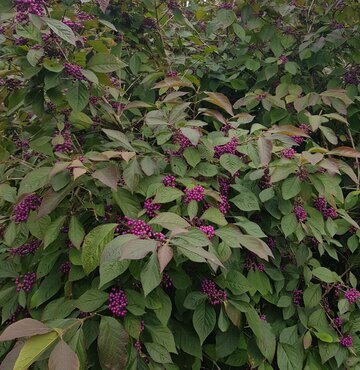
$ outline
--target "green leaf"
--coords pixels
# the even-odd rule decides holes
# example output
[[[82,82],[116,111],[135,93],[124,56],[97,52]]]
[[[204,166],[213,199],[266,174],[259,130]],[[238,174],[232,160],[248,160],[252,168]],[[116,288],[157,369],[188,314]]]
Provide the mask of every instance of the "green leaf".
[[[241,210],[243,211],[247,211],[260,210],[258,200],[256,196],[252,191],[245,187],[244,186],[236,185],[236,189],[239,193],[237,196],[229,200],[233,203]]]
[[[201,219],[209,221],[221,226],[223,226],[227,225],[228,221],[227,223],[226,219],[223,214],[217,208],[211,207],[205,211],[201,217]]]
[[[161,203],[159,204],[167,203],[171,202],[182,197],[184,194],[182,191],[176,188],[169,187],[165,187],[164,185],[160,186],[156,192],[155,198],[153,199],[154,203]]]
[[[75,216],[72,216],[69,223],[69,238],[72,243],[75,247],[79,249],[84,238],[85,234],[83,227],[79,221]]]
[[[37,238],[42,240],[51,222],[51,220],[50,216],[46,216],[39,218],[37,216],[35,212],[31,212],[29,217],[27,221],[27,226],[31,234]]]
[[[268,236],[263,232],[258,224],[249,220],[245,217],[237,217],[237,222],[234,224],[239,226],[248,234],[259,238],[266,237]]]
[[[127,65],[124,63],[115,56],[111,54],[101,53],[97,53],[90,59],[87,65],[87,67],[95,72],[104,73],[108,73],[113,72],[125,67]]]
[[[217,20],[221,23],[224,28],[226,28],[233,24],[236,20],[236,17],[234,11],[227,9],[221,9],[217,12],[216,16],[216,20]]]
[[[44,248],[48,247],[50,244],[56,240],[60,232],[60,230],[65,220],[66,216],[61,216],[51,223],[48,227],[45,233],[44,238]]]
[[[87,234],[84,240],[82,248],[82,263],[85,273],[88,274],[94,270],[98,266],[99,266],[101,254],[105,246],[113,237],[113,232],[117,224],[107,224],[96,227]]]
[[[197,306],[194,312],[193,317],[193,324],[194,328],[198,335],[200,340],[200,343],[203,344],[205,340],[213,330],[216,324],[216,314],[214,308],[205,302]]]
[[[242,168],[244,167],[244,164],[242,160],[238,156],[231,154],[222,154],[220,158],[220,163],[222,167],[228,171],[233,175]]]
[[[337,273],[330,270],[324,267],[317,267],[319,268],[315,268],[312,272],[312,275],[324,282],[329,283],[335,283],[341,281],[341,279]]]
[[[199,151],[194,148],[189,147],[191,148],[186,148],[183,154],[188,164],[193,167],[194,167],[201,162],[201,157]]]
[[[130,240],[122,244],[121,260],[134,260],[143,259],[148,253],[152,252],[154,253],[158,245],[158,242],[154,240],[142,239],[137,239],[135,240]]]
[[[293,176],[295,177],[290,177],[284,180],[282,184],[282,194],[284,199],[287,200],[293,198],[300,193],[301,189],[301,181],[300,181],[298,176]]]
[[[66,97],[68,102],[72,109],[76,112],[80,112],[87,106],[89,99],[89,91],[85,84],[79,81],[77,81],[71,89],[67,92]]]
[[[318,284],[314,284],[309,286],[309,287],[305,289],[303,297],[304,301],[305,307],[310,308],[316,307],[320,303],[321,299],[321,293],[322,295],[321,286]]]
[[[169,352],[173,353],[177,353],[174,337],[172,331],[167,327],[161,324],[157,325],[151,325],[145,324],[145,329],[149,332],[154,343],[160,344],[161,345],[166,348]]]
[[[251,289],[251,285],[250,284],[246,277],[238,271],[234,270],[230,270],[227,275],[225,281],[227,289],[228,287],[232,292],[232,293],[236,295],[240,295],[245,293],[249,291]]]
[[[109,282],[113,280],[122,274],[126,271],[130,264],[130,260],[126,260],[122,261],[111,261],[103,263],[101,263],[99,271],[100,277],[99,288],[101,288]]]
[[[291,74],[296,76],[298,67],[297,63],[293,62],[287,62],[285,65],[285,70]]]
[[[153,253],[150,258],[149,260],[142,270],[140,276],[140,278],[144,292],[145,297],[161,283],[161,278],[158,260],[157,259],[157,254]]]
[[[299,350],[296,346],[287,344],[283,344],[279,343],[277,350],[277,364],[280,370],[303,370],[303,352]]]
[[[19,196],[28,193],[32,193],[45,186],[48,182],[49,173],[51,169],[51,167],[42,167],[33,170],[26,175],[22,180],[19,187],[18,194]]]
[[[103,132],[110,138],[121,143],[123,147],[127,150],[134,151],[134,149],[131,145],[126,135],[120,131],[108,129],[102,129]]]
[[[76,44],[76,38],[74,33],[71,28],[62,22],[58,20],[52,18],[42,17],[42,18],[52,31],[62,39],[71,44],[75,46]]]
[[[87,291],[76,300],[75,305],[77,308],[84,312],[92,312],[96,310],[102,306],[107,300],[108,298],[108,294],[99,290],[95,289],[91,289]]]
[[[285,237],[287,237],[293,233],[294,233],[298,225],[298,222],[296,217],[294,213],[290,213],[282,218],[281,221],[281,228],[283,232]]]
[[[159,344],[155,343],[144,343],[145,346],[150,356],[154,361],[159,363],[164,364],[172,363],[172,360],[170,354],[166,348]]]
[[[269,256],[273,257],[272,251],[271,250],[265,242],[258,238],[250,235],[240,235],[238,239],[240,244],[261,258],[266,260],[267,262]]]
[[[1,198],[11,203],[15,203],[16,201],[16,188],[4,183],[5,184],[0,184],[0,198]]]
[[[240,39],[241,41],[245,41],[246,39],[246,34],[244,29],[240,24],[236,23],[235,22],[232,26],[235,33]]]
[[[323,342],[330,343],[332,343],[334,341],[332,337],[332,336],[327,333],[321,332],[315,332],[315,336]]]
[[[51,298],[60,290],[61,286],[61,277],[60,272],[56,272],[49,275],[42,281],[39,287],[33,295],[32,294],[30,308],[36,308]]]
[[[125,216],[126,215],[132,218],[136,218],[141,208],[140,203],[135,195],[133,195],[127,190],[119,187],[117,191],[112,193],[115,201]]]
[[[99,360],[101,365],[104,369],[115,370],[123,370],[127,362],[128,353],[127,346],[129,339],[128,335],[119,321],[112,317],[102,316],[100,323],[98,341],[97,339]]]
[[[156,224],[161,226],[169,230],[174,230],[179,228],[183,228],[184,229],[189,227],[190,225],[189,223],[179,216],[177,214],[169,212],[165,212],[161,213],[151,220],[150,220],[149,224]]]
[[[47,350],[58,338],[58,333],[54,332],[34,336],[27,340],[25,344],[22,348],[15,363],[13,370],[26,370]]]

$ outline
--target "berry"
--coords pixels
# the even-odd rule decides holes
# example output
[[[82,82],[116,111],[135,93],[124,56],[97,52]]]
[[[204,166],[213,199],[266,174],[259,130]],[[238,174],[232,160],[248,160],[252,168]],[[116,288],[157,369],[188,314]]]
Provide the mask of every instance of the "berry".
[[[153,236],[153,232],[151,227],[144,221],[139,219],[137,220],[131,219],[126,217],[127,225],[130,230],[130,233],[134,235],[138,236],[141,238],[150,238]]]
[[[225,2],[218,5],[219,10],[220,9],[231,9],[229,10],[233,9],[233,4],[231,3],[227,3]]]
[[[180,147],[178,150],[172,153],[175,156],[181,156],[185,150],[186,149],[194,146],[191,142],[186,136],[181,133],[178,133],[174,136],[173,141],[174,143],[179,145]]]
[[[347,348],[352,346],[353,344],[353,339],[351,335],[346,335],[348,336],[343,336],[341,337],[339,343],[340,341],[340,345]]]
[[[301,169],[297,171],[296,174],[301,182],[304,182],[308,180],[309,178],[309,174],[306,169],[303,168],[299,168]]]
[[[265,242],[269,247],[272,250],[274,250],[276,245],[276,242],[274,238],[269,236],[265,241]]]
[[[146,29],[155,29],[156,27],[156,22],[153,18],[147,17],[145,17],[142,24],[142,27]]]
[[[36,281],[36,273],[34,272],[28,272],[22,277],[17,277],[15,280],[16,287],[16,291],[19,292],[22,290],[25,292],[29,292],[32,288]]]
[[[167,77],[171,77],[173,78],[178,76],[178,72],[176,71],[169,71],[166,75]]]
[[[348,302],[350,305],[355,303],[360,296],[360,292],[355,289],[356,288],[352,288],[348,290],[344,293],[345,298]]]
[[[156,211],[159,211],[161,207],[161,205],[156,203],[153,203],[153,200],[150,198],[149,198],[144,202],[144,206],[143,206],[146,211],[147,215],[152,218],[153,217],[155,217],[156,213]]]
[[[328,207],[323,213],[323,215],[326,221],[328,218],[335,219],[339,216],[338,215],[336,211],[333,207]]]
[[[342,319],[341,317],[337,317],[333,319],[333,326],[339,328],[342,326]]]
[[[295,213],[296,217],[297,218],[299,222],[303,222],[307,220],[307,213],[303,207],[299,205],[298,205],[293,208],[293,212]]]
[[[232,138],[227,144],[215,146],[214,148],[215,152],[214,156],[215,158],[219,158],[224,154],[235,154],[236,152],[236,148],[238,144],[238,140],[236,138]]]
[[[54,152],[63,153],[67,153],[72,151],[72,145],[70,129],[70,125],[66,122],[64,128],[62,131],[56,130],[55,134],[55,138],[59,137],[61,138],[60,143],[56,144],[55,144],[53,148]]]
[[[272,186],[270,173],[268,168],[266,168],[265,167],[264,174],[261,178],[258,184],[259,188],[262,190],[269,188],[273,187]]]
[[[301,305],[302,301],[303,294],[303,290],[294,290],[293,293],[293,301],[294,305],[299,306]]]
[[[292,148],[286,148],[281,151],[281,155],[283,158],[292,159],[293,159],[296,153],[296,151]]]
[[[108,308],[115,316],[124,317],[128,311],[124,308],[128,305],[128,301],[125,292],[122,290],[118,290],[114,288],[113,288],[111,293],[109,293],[108,300]]]
[[[63,263],[62,263],[59,269],[59,270],[61,273],[66,275],[69,274],[72,265],[71,262],[67,261]]]
[[[278,58],[278,62],[281,64],[284,64],[288,62],[289,60],[287,56],[282,55]]]
[[[21,257],[24,257],[30,254],[35,254],[36,251],[39,247],[41,243],[41,240],[36,240],[34,239],[16,248],[12,248],[10,251],[10,254],[14,256],[17,255]]]
[[[166,187],[170,187],[175,188],[176,184],[176,178],[174,176],[170,175],[166,175],[162,180],[162,182]]]
[[[266,321],[267,319],[266,315],[262,314],[261,316],[260,314],[260,318],[262,321]]]
[[[168,289],[173,287],[173,283],[172,280],[167,272],[163,272],[162,281],[161,280],[161,285],[163,288],[167,288]]]
[[[200,226],[199,229],[207,235],[210,240],[215,236],[215,230],[213,226],[209,225],[210,226]]]
[[[194,201],[199,202],[203,200],[204,196],[204,190],[205,190],[202,186],[198,185],[191,189],[185,189],[186,196],[185,198],[185,202],[186,204],[190,203],[191,200],[196,200]]]
[[[304,141],[305,139],[303,137],[299,136],[292,136],[291,138],[295,141],[297,145],[301,145]]]
[[[16,206],[14,210],[15,222],[16,223],[25,222],[28,218],[29,214],[31,210],[35,210],[40,206],[41,202],[40,198],[33,194],[34,195],[29,195],[22,199]]]
[[[322,212],[326,209],[327,205],[325,198],[321,197],[319,197],[315,199],[313,205],[314,203],[314,207],[319,211]]]
[[[64,66],[64,73],[67,75],[72,77],[77,80],[84,80],[85,78],[83,74],[82,75],[81,67],[75,64],[67,63],[65,63]]]
[[[220,304],[227,299],[227,295],[225,291],[218,289],[217,289],[216,285],[212,280],[206,279],[202,281],[201,286],[201,292],[207,295],[211,305],[218,305]]]

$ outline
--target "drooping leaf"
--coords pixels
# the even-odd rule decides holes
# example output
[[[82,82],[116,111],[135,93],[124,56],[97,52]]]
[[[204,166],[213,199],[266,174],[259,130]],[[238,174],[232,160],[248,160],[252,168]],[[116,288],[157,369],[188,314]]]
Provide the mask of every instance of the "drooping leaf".
[[[12,324],[6,328],[0,336],[0,341],[9,341],[17,338],[26,337],[48,333],[52,331],[53,329],[40,322],[40,321],[29,318],[25,318]]]
[[[80,365],[78,357],[74,351],[62,340],[55,346],[55,347],[51,353],[49,358],[49,362],[48,364],[49,370],[80,370]]]
[[[216,105],[220,107],[226,111],[226,112],[232,116],[234,116],[233,109],[232,111],[232,106],[229,100],[224,94],[220,93],[210,92],[206,92],[207,96],[207,97],[202,100],[204,100]]]
[[[52,18],[42,17],[42,18],[52,31],[62,39],[71,44],[75,46],[76,44],[76,38],[74,33],[70,27],[64,23],[58,20]]]

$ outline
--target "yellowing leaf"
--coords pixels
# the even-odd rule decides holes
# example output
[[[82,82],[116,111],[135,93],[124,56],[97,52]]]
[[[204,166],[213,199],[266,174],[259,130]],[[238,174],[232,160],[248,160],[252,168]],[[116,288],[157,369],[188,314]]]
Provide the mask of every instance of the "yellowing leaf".
[[[232,111],[232,106],[229,100],[224,94],[220,93],[210,92],[206,92],[207,96],[209,97],[202,99],[216,105],[220,107],[226,111],[226,112],[232,116],[234,116],[233,109]]]

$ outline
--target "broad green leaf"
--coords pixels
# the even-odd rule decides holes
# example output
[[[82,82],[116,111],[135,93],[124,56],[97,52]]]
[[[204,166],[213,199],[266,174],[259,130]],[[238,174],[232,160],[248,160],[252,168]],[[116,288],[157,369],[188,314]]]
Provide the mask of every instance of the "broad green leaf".
[[[146,296],[153,290],[158,286],[159,286],[161,282],[161,278],[159,266],[156,253],[153,253],[148,261],[141,271],[140,278],[144,292],[145,297]]]
[[[244,164],[242,160],[237,156],[233,154],[222,154],[220,158],[220,163],[223,168],[228,171],[233,175],[242,168],[244,167]]]
[[[245,187],[244,186],[236,185],[236,189],[239,193],[237,196],[229,200],[233,203],[241,210],[244,211],[249,211],[260,210],[258,200],[256,196],[252,191]]]
[[[296,346],[287,344],[283,344],[279,343],[277,349],[277,364],[280,370],[303,370],[303,352],[299,350]]]
[[[225,226],[228,223],[223,214],[217,208],[211,207],[205,211],[201,217],[201,219],[209,221],[221,226]]]
[[[165,212],[161,213],[151,220],[150,220],[149,224],[154,224],[159,225],[169,230],[173,230],[181,228],[184,229],[190,227],[189,223],[179,216],[177,214],[169,212]]]
[[[303,297],[304,301],[305,307],[310,308],[315,307],[319,304],[321,300],[321,296],[322,292],[321,287],[319,284],[314,284],[309,286],[309,287],[305,289]]]
[[[144,343],[145,346],[151,358],[156,362],[161,364],[165,364],[172,363],[172,360],[170,354],[166,348],[159,344],[155,343]]]
[[[209,305],[209,304],[205,302],[196,307],[193,316],[193,320],[192,320],[194,328],[198,335],[200,340],[200,343],[203,344],[205,340],[213,330],[216,324],[216,314],[214,308]]]
[[[329,283],[335,283],[341,281],[341,279],[336,272],[330,270],[324,267],[317,267],[312,271],[312,275],[324,282]]]
[[[113,72],[125,67],[127,65],[115,56],[111,54],[101,53],[97,53],[90,59],[87,65],[89,69],[95,71],[93,72],[106,73]]]
[[[125,216],[126,215],[132,218],[136,218],[138,214],[141,209],[140,203],[137,198],[136,195],[133,195],[127,190],[119,187],[117,191],[112,193],[115,201]]]
[[[201,159],[201,157],[199,152],[197,149],[193,148],[189,147],[191,148],[186,148],[183,154],[188,164],[193,167],[200,163]]]
[[[55,220],[48,226],[44,236],[44,248],[48,247],[50,244],[56,240],[60,232],[60,230],[65,220],[66,216],[61,216]]]
[[[161,186],[160,186],[156,192],[155,198],[153,199],[154,203],[160,203],[160,204],[164,203],[168,203],[180,198],[185,194],[180,190],[176,188]]]
[[[106,301],[108,298],[108,294],[102,291],[95,289],[92,289],[88,290],[76,300],[75,304],[77,308],[84,312],[92,312],[96,310],[102,306]]]
[[[41,283],[39,287],[33,295],[32,294],[30,305],[31,308],[36,308],[54,296],[61,288],[61,277],[60,272],[55,271],[55,272],[47,276]]]
[[[298,176],[294,176],[292,177],[286,178],[282,184],[282,194],[284,199],[287,200],[293,198],[300,193],[301,189],[301,181],[300,181]]]
[[[330,343],[332,343],[334,341],[332,336],[330,334],[322,332],[315,332],[315,336],[323,342]]]
[[[42,18],[52,31],[61,38],[65,41],[75,46],[76,44],[76,40],[75,35],[71,28],[64,23],[58,20],[52,18],[42,17]]]
[[[237,217],[237,222],[234,224],[239,226],[248,234],[259,238],[266,237],[266,235],[261,229],[259,225],[249,220],[245,217]]]
[[[71,89],[67,92],[66,97],[68,102],[72,109],[76,112],[80,112],[85,108],[88,103],[89,99],[89,91],[85,84],[80,81],[77,81]]]
[[[281,221],[281,228],[283,232],[285,237],[287,237],[293,233],[294,233],[298,225],[298,222],[296,217],[294,213],[290,213],[282,218]]]
[[[85,234],[83,227],[79,221],[75,216],[72,216],[69,223],[69,238],[72,243],[75,247],[79,249],[84,238]]]
[[[43,187],[48,183],[49,173],[51,169],[51,167],[42,167],[33,170],[26,175],[22,180],[19,187],[18,194],[19,196],[27,193],[31,193],[34,192]]]

